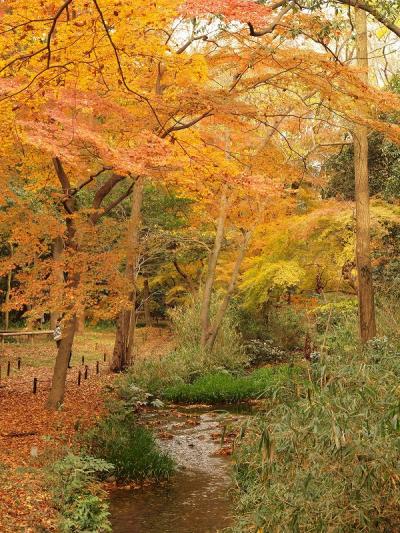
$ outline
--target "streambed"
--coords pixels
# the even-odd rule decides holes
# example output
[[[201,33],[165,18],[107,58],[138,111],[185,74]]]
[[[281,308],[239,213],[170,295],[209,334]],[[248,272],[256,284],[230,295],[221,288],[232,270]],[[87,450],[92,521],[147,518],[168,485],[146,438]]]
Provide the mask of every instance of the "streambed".
[[[115,489],[110,496],[111,521],[114,533],[215,533],[230,525],[232,521],[232,504],[230,496],[230,458],[223,454],[225,448],[221,440],[224,426],[228,427],[232,423],[240,423],[240,418],[248,415],[241,413],[225,413],[221,410],[189,409],[179,408],[171,411],[165,410],[150,412],[146,414],[148,424],[154,428],[160,437],[160,444],[175,460],[178,466],[178,472],[167,482],[136,489]]]

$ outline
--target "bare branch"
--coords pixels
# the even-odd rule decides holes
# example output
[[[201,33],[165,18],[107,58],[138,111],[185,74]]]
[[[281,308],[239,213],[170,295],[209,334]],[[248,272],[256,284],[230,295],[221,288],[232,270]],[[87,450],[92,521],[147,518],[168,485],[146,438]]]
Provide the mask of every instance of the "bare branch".
[[[195,118],[191,121],[187,123],[177,124],[173,126],[172,126],[163,132],[160,136],[161,138],[165,138],[166,137],[173,132],[183,130],[189,128],[202,120],[207,117],[212,115],[213,114],[213,110],[212,109],[205,112],[201,115]]]
[[[251,36],[259,37],[273,32],[276,27],[282,19],[294,6],[293,2],[288,3],[277,15],[273,20],[269,26],[262,30],[258,31],[255,30],[253,25],[249,22],[247,23],[249,27]],[[277,2],[275,9],[280,6],[284,6],[287,2],[287,1],[283,2]]]
[[[96,178],[104,172],[111,170],[112,170],[112,167],[106,167],[108,166],[104,167],[96,173],[92,175],[78,186],[72,190],[71,195],[75,195],[83,188],[87,185],[89,184]]]

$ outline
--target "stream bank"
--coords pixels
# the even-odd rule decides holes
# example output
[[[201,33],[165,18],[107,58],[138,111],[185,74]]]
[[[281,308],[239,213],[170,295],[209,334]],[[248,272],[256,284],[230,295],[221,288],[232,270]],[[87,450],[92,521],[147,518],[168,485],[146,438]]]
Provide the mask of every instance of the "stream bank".
[[[178,407],[172,410],[149,411],[143,415],[143,421],[155,430],[163,450],[168,452],[177,464],[177,472],[169,481],[157,484],[134,489],[115,489],[110,496],[111,523],[114,533],[215,533],[229,526],[232,520],[232,505],[230,494],[231,479],[230,474],[230,442],[234,435],[230,429],[232,425],[239,425],[250,412],[248,405],[243,413],[243,406],[236,409],[230,406],[222,408],[192,408]]]

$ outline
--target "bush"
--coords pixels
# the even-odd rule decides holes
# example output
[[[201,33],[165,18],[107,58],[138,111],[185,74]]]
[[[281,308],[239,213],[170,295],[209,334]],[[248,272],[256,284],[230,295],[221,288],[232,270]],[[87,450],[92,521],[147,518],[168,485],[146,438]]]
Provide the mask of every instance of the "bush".
[[[352,299],[345,299],[337,302],[333,302],[319,306],[314,311],[318,344],[332,355],[338,351],[352,353],[359,344],[358,323],[358,314],[357,301]]]
[[[174,330],[178,345],[175,351],[160,359],[139,359],[135,364],[128,379],[151,393],[158,393],[166,386],[192,381],[202,375],[217,370],[225,369],[231,371],[236,371],[248,363],[248,359],[242,347],[241,339],[236,330],[234,318],[228,313],[224,320],[215,344],[214,349],[211,354],[203,351],[200,345],[200,309],[199,304],[183,306],[174,310],[170,313]],[[215,301],[212,307],[214,313],[216,308]]]
[[[137,425],[132,414],[123,410],[119,410],[110,414],[84,436],[85,441],[91,454],[105,460],[114,466],[114,473],[119,481],[169,478],[174,469],[173,460],[166,454],[161,452],[150,430]]]
[[[111,532],[111,527],[108,519],[109,515],[106,493],[96,479],[112,472],[113,466],[105,461],[88,456],[80,456],[71,453],[51,466],[49,474],[55,505],[61,515],[61,519],[59,527],[61,532],[69,533],[78,532],[96,533]]]
[[[238,509],[240,517],[233,530],[239,532],[253,530],[266,532],[279,531],[314,533],[332,531],[343,533],[354,531],[377,532],[400,531],[400,483],[399,478],[400,408],[399,397],[400,355],[387,339],[377,339],[363,352],[353,349],[352,353],[340,351],[313,365],[313,381],[299,391],[300,398],[277,402],[267,417],[261,413],[252,419],[236,455],[236,476],[241,491]]]
[[[244,344],[244,348],[249,358],[250,365],[257,366],[263,364],[273,364],[287,362],[291,358],[291,354],[282,350],[273,344],[272,340],[263,340],[253,339],[248,341]]]
[[[186,403],[204,402],[211,403],[238,402],[244,400],[255,398],[264,398],[272,396],[278,388],[299,375],[299,369],[286,365],[266,368],[261,368],[248,375],[235,377],[227,372],[220,372],[208,374],[195,380],[192,384],[182,384],[169,387],[164,390],[162,394],[163,398],[172,401]]]
[[[273,344],[286,351],[295,351],[303,348],[305,335],[307,330],[307,323],[304,311],[292,305],[284,305],[280,307],[272,308],[269,313],[266,329],[267,336],[272,340]]]

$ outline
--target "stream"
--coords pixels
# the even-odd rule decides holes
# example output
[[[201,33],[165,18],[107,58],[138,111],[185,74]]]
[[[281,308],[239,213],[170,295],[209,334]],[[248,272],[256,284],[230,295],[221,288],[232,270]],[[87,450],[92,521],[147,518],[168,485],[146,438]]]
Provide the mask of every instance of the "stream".
[[[177,464],[177,472],[169,481],[136,489],[115,489],[110,496],[111,521],[113,533],[215,533],[230,525],[232,521],[232,504],[229,490],[231,485],[229,457],[215,454],[221,451],[222,426],[227,423],[238,422],[245,414],[237,411],[229,413],[221,410],[187,409],[181,407],[176,409],[152,411],[146,414],[148,424],[154,428],[159,436],[160,446],[172,456]]]

